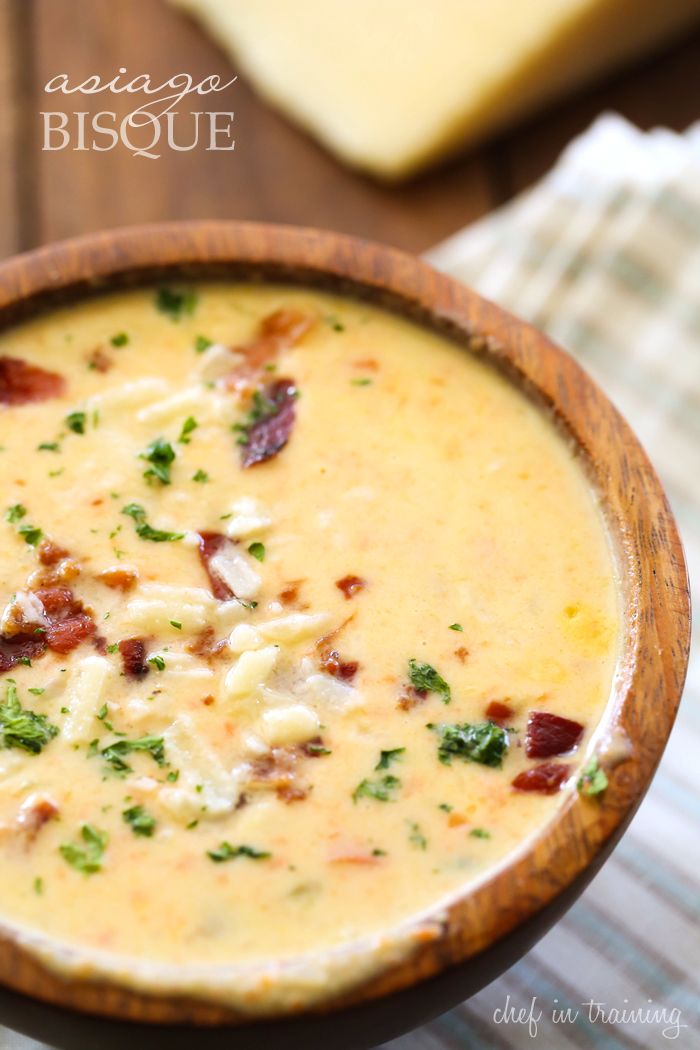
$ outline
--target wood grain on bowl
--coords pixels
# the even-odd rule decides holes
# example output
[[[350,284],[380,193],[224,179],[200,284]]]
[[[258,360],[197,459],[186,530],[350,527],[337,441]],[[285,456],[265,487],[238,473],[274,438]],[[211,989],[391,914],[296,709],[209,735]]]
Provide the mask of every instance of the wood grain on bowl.
[[[509,859],[450,905],[437,933],[418,943],[408,958],[388,963],[379,976],[319,1006],[322,1011],[342,1010],[399,992],[473,960],[474,973],[461,984],[464,995],[494,975],[479,972],[480,957],[513,939],[511,963],[524,948],[516,933],[582,886],[630,819],[648,786],[672,726],[683,683],[688,654],[689,598],[683,555],[675,524],[657,477],[629,427],[583,371],[545,336],[415,259],[383,247],[317,231],[223,223],[204,223],[121,230],[43,249],[0,265],[0,324],[7,326],[53,306],[106,290],[168,279],[271,280],[323,288],[379,304],[440,332],[499,369],[555,419],[563,434],[572,442],[603,507],[619,570],[623,621],[623,651],[614,696],[593,746],[610,782],[602,796],[570,795],[551,821]],[[245,1024],[248,1015],[196,997],[139,993],[115,982],[60,977],[8,932],[0,938],[0,981],[9,988],[48,1002],[98,1015],[150,1023]]]

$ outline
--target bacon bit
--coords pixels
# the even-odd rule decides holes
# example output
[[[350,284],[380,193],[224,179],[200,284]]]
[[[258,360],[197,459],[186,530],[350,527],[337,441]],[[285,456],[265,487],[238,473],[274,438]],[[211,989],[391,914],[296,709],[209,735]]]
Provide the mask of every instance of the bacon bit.
[[[336,582],[336,587],[342,591],[346,599],[349,600],[354,597],[355,594],[360,592],[366,585],[366,581],[359,577],[354,575],[348,575]]]
[[[301,609],[309,608],[307,603],[299,603],[299,587],[305,582],[304,578],[299,580],[291,581],[282,588],[277,597],[279,601],[285,606],[296,605]]]
[[[208,695],[202,698],[202,704],[206,706],[212,706],[215,702],[215,697],[209,693]]]
[[[459,659],[461,663],[465,663],[469,655],[469,650],[463,646],[458,648],[454,651],[454,655]]]
[[[352,680],[357,672],[359,665],[358,661],[343,662],[337,650],[332,649],[321,655],[320,664],[321,670],[330,675],[336,678],[347,681]]]
[[[44,634],[17,634],[10,638],[0,637],[0,673],[4,673],[10,670],[19,663],[28,659],[32,660],[42,655],[47,647]]]
[[[23,360],[9,356],[1,356],[0,361],[0,403],[8,405],[19,405],[31,402],[37,402],[60,396],[65,390],[65,381],[62,376],[27,363]]]
[[[32,794],[27,797],[20,807],[17,819],[17,824],[19,828],[26,836],[27,845],[31,845],[35,840],[44,825],[52,819],[58,816],[59,807],[52,799],[47,796],[39,794]]]
[[[216,634],[214,628],[209,625],[202,629],[196,637],[185,645],[186,651],[194,655],[202,657],[206,659],[210,659],[221,655],[227,647],[227,639],[216,640]]]
[[[304,753],[301,748],[274,748],[251,763],[251,776],[246,787],[274,790],[280,800],[290,803],[303,800],[308,794],[308,788],[297,781],[298,760]]]
[[[240,386],[263,372],[266,366],[274,362],[283,351],[296,345],[315,323],[315,318],[296,309],[282,308],[273,312],[261,321],[257,335],[247,344],[234,347],[234,351],[244,355],[244,361],[231,374],[229,385]]]
[[[523,771],[516,776],[512,782],[512,786],[517,790],[525,792],[536,792],[550,795],[560,790],[564,782],[569,777],[569,766],[563,763],[552,762],[541,764]]]
[[[107,640],[104,636],[98,635],[93,636],[93,644],[95,648],[100,655],[105,655],[107,652]]]
[[[96,632],[96,626],[90,614],[85,611],[82,601],[76,599],[71,590],[65,586],[41,587],[33,592],[43,605],[49,624],[43,636],[49,648],[58,653],[65,654],[71,651],[81,642]]]
[[[41,564],[45,566],[53,566],[70,555],[68,551],[49,539],[43,539],[37,549],[37,555]]]
[[[87,357],[89,367],[101,373],[105,373],[110,370],[113,364],[112,358],[100,347],[96,347]]]
[[[245,469],[266,461],[277,455],[287,444],[295,422],[295,405],[297,390],[293,381],[289,379],[280,379],[263,387],[260,394],[271,404],[269,413],[248,428],[245,437],[245,444],[241,445],[241,465]]]
[[[562,754],[571,750],[578,744],[584,731],[584,726],[576,721],[546,712],[536,711],[530,713],[528,718],[525,743],[526,755],[531,758],[546,758]]]
[[[131,638],[122,640],[118,644],[119,650],[122,660],[124,674],[129,677],[136,678],[142,678],[148,673],[149,669],[145,659],[146,655],[146,646],[144,640],[140,638]]]
[[[96,578],[108,587],[115,590],[119,590],[125,592],[133,588],[139,579],[139,575],[137,569],[120,566],[112,566],[98,573]]]
[[[233,545],[233,541],[223,534],[215,532],[201,532],[200,537],[199,552],[201,561],[209,579],[212,592],[216,600],[227,601],[235,598],[233,591],[221,577],[211,570],[210,562],[223,548],[229,545]]]
[[[428,694],[427,690],[418,689],[411,685],[406,685],[397,703],[398,708],[405,711],[409,711],[427,699]]]
[[[497,700],[493,700],[486,706],[485,713],[486,718],[498,723],[506,721],[512,718],[514,711],[507,703]]]

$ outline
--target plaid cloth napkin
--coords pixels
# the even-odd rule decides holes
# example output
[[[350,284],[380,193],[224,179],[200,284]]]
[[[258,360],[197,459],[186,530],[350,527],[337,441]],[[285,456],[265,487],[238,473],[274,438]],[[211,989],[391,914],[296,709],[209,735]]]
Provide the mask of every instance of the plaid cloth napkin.
[[[542,328],[580,359],[631,422],[661,473],[683,533],[692,577],[700,581],[700,126],[681,136],[663,130],[642,134],[617,117],[605,116],[569,147],[555,169],[534,190],[430,252],[430,261]],[[521,962],[467,1003],[421,1029],[385,1046],[385,1050],[599,1050],[660,1050],[665,1047],[700,1049],[700,831],[700,656],[696,643],[682,712],[652,789],[621,844],[574,908]],[[39,1044],[0,1029],[0,1050],[40,1050]]]

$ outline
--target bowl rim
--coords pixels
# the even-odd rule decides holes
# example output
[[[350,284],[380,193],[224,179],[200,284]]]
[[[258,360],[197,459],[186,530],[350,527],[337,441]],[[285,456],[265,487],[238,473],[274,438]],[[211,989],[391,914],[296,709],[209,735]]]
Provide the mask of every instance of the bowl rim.
[[[612,699],[603,718],[609,750],[596,742],[610,782],[602,798],[592,801],[573,791],[545,826],[489,874],[451,900],[438,937],[421,942],[403,959],[389,963],[379,974],[313,1006],[311,1012],[339,1010],[398,992],[478,955],[506,937],[564,893],[623,831],[647,790],[670,733],[681,696],[687,666],[690,635],[690,595],[681,539],[661,484],[634,432],[581,366],[542,333],[416,257],[389,247],[332,232],[287,226],[212,220],[145,225],[92,234],[46,246],[0,263],[0,330],[54,307],[129,286],[155,283],[163,279],[270,281],[307,286],[368,299],[443,334],[494,365],[550,414],[574,446],[603,507],[617,560],[622,596],[623,647]],[[158,1023],[238,1024],[251,1022],[251,1014],[196,997],[134,990],[107,978],[60,977],[10,932],[0,930],[0,984],[43,1001],[102,1016]]]

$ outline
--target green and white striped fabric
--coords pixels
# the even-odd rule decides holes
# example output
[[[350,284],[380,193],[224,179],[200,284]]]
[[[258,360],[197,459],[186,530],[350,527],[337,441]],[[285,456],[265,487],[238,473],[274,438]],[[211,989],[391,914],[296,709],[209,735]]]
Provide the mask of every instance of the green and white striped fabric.
[[[568,148],[555,168],[535,189],[429,252],[429,261],[546,331],[585,366],[632,424],[662,477],[682,531],[692,580],[700,581],[700,125],[681,136],[665,131],[639,132],[618,117],[604,116]],[[696,631],[690,673],[680,716],[652,788],[620,846],[574,908],[520,963],[464,1005],[422,1029],[387,1045],[384,1050],[507,1050],[532,1046],[536,1050],[651,1050],[671,1046],[694,1050],[700,1046],[700,656]],[[508,1006],[529,1011],[534,997],[537,1031],[505,1012]],[[579,1011],[575,1021],[552,1020],[553,1009]],[[584,1007],[591,1000],[606,1005]]]
[[[547,331],[585,365],[632,423],[663,477],[682,530],[693,578],[700,581],[700,128],[681,137],[661,131],[643,135],[616,117],[604,117],[568,149],[552,174],[526,195],[430,252],[431,261]],[[657,1050],[668,1046],[691,1050],[700,1049],[700,915],[700,660],[697,637],[688,685],[678,724],[651,791],[615,854],[565,919],[510,971],[464,1005],[415,1032],[389,1044],[383,1050],[599,1050]],[[39,1044],[0,1030],[1,1050],[40,1050]],[[553,1010],[572,1009],[568,1020],[553,1020]],[[523,1021],[516,1021],[509,1009],[524,1010]]]

